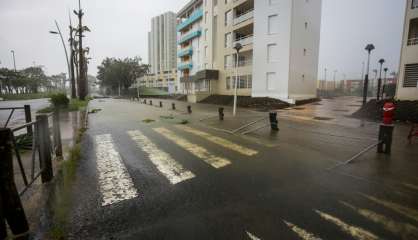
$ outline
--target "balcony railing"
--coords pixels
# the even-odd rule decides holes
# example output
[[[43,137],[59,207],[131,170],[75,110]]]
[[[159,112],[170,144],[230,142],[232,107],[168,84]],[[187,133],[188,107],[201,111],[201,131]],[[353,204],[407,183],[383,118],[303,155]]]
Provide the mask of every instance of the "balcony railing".
[[[418,45],[418,38],[411,38],[409,39],[408,40],[407,45],[409,46],[414,45]]]
[[[248,35],[237,39],[233,42],[233,46],[234,46],[238,43],[239,43],[243,46],[248,45],[253,43],[253,35]]]
[[[183,62],[179,64],[178,65],[178,69],[180,70],[191,69],[193,66],[192,62],[188,61],[187,62]]]
[[[197,37],[201,36],[201,29],[199,29],[194,31],[193,31],[185,35],[179,39],[178,44],[182,44]]]
[[[249,19],[253,18],[254,14],[254,9],[251,9],[243,13],[238,16],[235,17],[233,21],[233,25],[236,25]]]
[[[177,25],[177,31],[181,31],[182,30],[191,24],[197,21],[198,20],[203,17],[203,9],[200,8],[194,12],[185,20]]]
[[[186,48],[178,52],[177,56],[180,57],[189,56],[193,54],[193,49],[191,46]]]
[[[245,60],[240,60],[238,63],[238,67],[245,67],[252,66],[253,62],[252,59],[249,59]],[[225,68],[228,69],[234,69],[236,67],[236,63],[234,61],[233,63],[225,64]]]

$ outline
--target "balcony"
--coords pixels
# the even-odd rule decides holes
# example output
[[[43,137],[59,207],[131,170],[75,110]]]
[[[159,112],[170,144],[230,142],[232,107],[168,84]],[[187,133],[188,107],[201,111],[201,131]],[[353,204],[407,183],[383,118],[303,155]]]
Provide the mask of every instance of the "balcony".
[[[190,47],[188,47],[184,49],[183,49],[179,52],[178,52],[177,56],[180,57],[189,56],[193,54],[193,49],[190,45]]]
[[[410,46],[414,45],[418,45],[418,38],[411,38],[409,39],[408,40],[407,45]]]
[[[179,64],[178,65],[178,70],[192,69],[193,67],[193,66],[192,62],[188,61],[187,62],[183,62]]]
[[[233,21],[233,25],[236,25],[240,23],[253,18],[254,14],[254,9],[252,9],[248,10],[248,11],[241,14],[235,17]]]
[[[201,36],[201,29],[197,29],[199,30],[193,31],[187,34],[180,38],[180,41],[179,39],[178,44],[182,44],[195,38]]]
[[[177,26],[177,31],[181,31],[182,30],[188,26],[189,26],[198,20],[203,17],[203,9],[199,9],[197,10],[188,17],[190,18],[188,18],[179,24]]]
[[[418,0],[412,0],[412,4],[411,8],[414,9],[418,8]]]
[[[253,35],[248,35],[237,39],[233,42],[233,46],[234,46],[238,43],[239,43],[243,46],[249,45],[253,43]]]

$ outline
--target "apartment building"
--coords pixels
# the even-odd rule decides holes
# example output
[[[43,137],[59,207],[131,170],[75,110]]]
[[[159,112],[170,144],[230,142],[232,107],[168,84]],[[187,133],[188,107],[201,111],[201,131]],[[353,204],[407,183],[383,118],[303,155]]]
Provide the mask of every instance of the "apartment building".
[[[404,30],[402,45],[400,65],[399,75],[397,87],[396,97],[401,100],[418,100],[418,0],[407,0],[406,13],[405,15]]]
[[[148,34],[148,56],[150,67],[150,74],[145,77],[146,79],[147,85],[160,88],[171,88],[170,84],[175,86],[177,75],[175,73],[173,79],[173,72],[176,72],[177,60],[176,52],[177,48],[176,41],[176,14],[172,12],[167,12],[151,19],[151,30]],[[141,86],[143,86],[144,79],[139,80]]]
[[[183,93],[188,94],[190,101],[198,101],[212,94],[233,95],[237,70],[238,73],[238,96],[271,97],[293,103],[297,100],[316,97],[316,89],[321,13],[321,0],[193,0],[177,13],[178,22],[177,26],[178,36],[178,74]],[[237,56],[235,48],[237,43],[241,44],[242,48]]]

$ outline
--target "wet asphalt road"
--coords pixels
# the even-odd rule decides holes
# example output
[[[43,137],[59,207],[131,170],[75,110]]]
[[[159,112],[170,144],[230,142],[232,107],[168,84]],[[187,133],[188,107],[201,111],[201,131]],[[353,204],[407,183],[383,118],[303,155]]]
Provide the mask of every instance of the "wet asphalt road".
[[[206,117],[211,110],[194,111],[191,115],[127,101],[106,99],[91,102],[90,108],[101,108],[100,112],[89,116],[89,128],[83,142],[83,157],[80,163],[73,196],[74,205],[68,231],[71,239],[418,239],[418,208],[417,145],[406,146],[401,140],[395,143],[392,156],[378,155],[373,151],[362,156],[353,164],[330,169],[372,143],[373,134],[376,128],[372,122],[367,129],[351,128],[337,128],[333,125],[282,118],[280,133],[272,136],[266,129],[246,136],[216,131],[208,123],[197,120]],[[185,125],[177,124],[186,118],[190,122]],[[328,134],[318,134],[314,131],[326,130]],[[243,111],[239,114],[258,114]],[[175,119],[166,119],[172,113]],[[147,123],[143,119],[157,120]],[[346,140],[339,136],[352,136]],[[173,168],[177,170],[177,175],[172,173]]]

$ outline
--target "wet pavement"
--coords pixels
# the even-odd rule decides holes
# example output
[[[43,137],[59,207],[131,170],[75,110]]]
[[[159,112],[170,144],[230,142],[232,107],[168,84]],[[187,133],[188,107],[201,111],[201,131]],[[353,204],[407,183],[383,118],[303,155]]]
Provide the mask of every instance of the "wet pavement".
[[[0,101],[0,108],[13,107],[22,107],[25,105],[29,105],[31,106],[32,116],[32,120],[35,120],[35,116],[37,111],[50,105],[50,103],[48,99],[33,99],[29,100],[25,100],[5,101]],[[23,109],[21,110],[15,110],[15,111],[12,116],[8,125],[8,127],[11,127],[26,123],[25,122],[25,114]],[[2,126],[3,127],[7,120],[9,116],[11,110],[0,110],[0,126]]]
[[[363,121],[345,116],[356,110],[359,99],[349,98],[325,101],[279,112],[279,133],[272,133],[266,125],[266,113],[240,109],[234,121],[229,107],[225,108],[226,115],[224,123],[217,120],[217,105],[192,104],[193,114],[186,114],[187,103],[176,102],[177,111],[169,110],[172,100],[163,100],[163,108],[141,104],[126,100],[95,100],[90,103],[89,109],[101,109],[99,113],[89,115],[89,127],[82,144],[83,153],[73,191],[71,217],[67,228],[70,239],[418,239],[418,142],[411,145],[406,144],[407,126],[396,125],[392,156],[378,154],[373,150],[363,155],[350,164],[340,164],[376,141],[378,123]],[[153,100],[155,106],[161,100]]]

